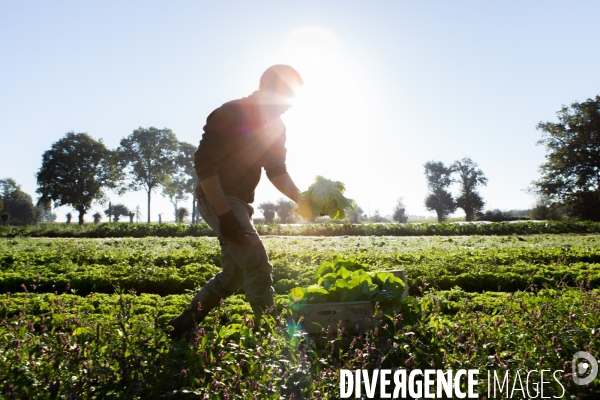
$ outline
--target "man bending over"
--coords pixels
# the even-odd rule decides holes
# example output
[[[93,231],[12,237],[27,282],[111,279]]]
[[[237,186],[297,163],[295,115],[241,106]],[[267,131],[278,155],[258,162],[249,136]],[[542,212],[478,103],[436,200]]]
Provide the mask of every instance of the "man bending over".
[[[180,338],[206,317],[210,310],[219,305],[220,300],[230,296],[243,286],[255,317],[255,325],[258,326],[263,314],[273,307],[272,268],[262,242],[252,222],[254,194],[264,168],[268,178],[279,191],[297,204],[299,191],[286,169],[286,128],[280,117],[289,109],[296,90],[304,83],[296,69],[286,65],[274,65],[266,70],[260,78],[259,89],[249,96],[223,104],[208,116],[203,135],[195,155],[195,168],[199,183],[196,189],[199,211],[204,220],[216,233],[221,246],[221,270],[197,293],[183,313],[169,321],[173,328],[172,337]]]

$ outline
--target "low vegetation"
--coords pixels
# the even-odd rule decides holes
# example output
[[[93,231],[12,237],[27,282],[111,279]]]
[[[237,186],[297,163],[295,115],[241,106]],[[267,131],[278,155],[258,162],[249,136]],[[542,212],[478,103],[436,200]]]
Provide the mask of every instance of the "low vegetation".
[[[600,393],[598,381],[586,386],[575,386],[570,376],[571,355],[581,350],[594,354],[600,346],[600,235],[547,235],[391,237],[265,237],[264,242],[274,268],[277,317],[255,330],[252,312],[241,291],[224,301],[198,328],[192,341],[170,341],[167,322],[188,304],[193,293],[219,268],[220,251],[216,238],[31,239],[23,238],[0,240],[0,333],[2,396],[8,398],[164,398],[278,399],[335,398],[339,395],[339,369],[407,368],[480,369],[483,381],[487,370],[502,373],[538,369],[563,370],[545,388],[544,395],[590,398]],[[380,292],[388,275],[377,272],[396,269],[406,270],[410,294],[403,303],[387,309],[384,301],[374,304],[379,327],[355,334],[340,326],[322,326],[319,334],[306,334],[289,321],[294,298],[288,295],[294,287],[328,286],[329,274],[347,275],[342,269],[381,280]]]

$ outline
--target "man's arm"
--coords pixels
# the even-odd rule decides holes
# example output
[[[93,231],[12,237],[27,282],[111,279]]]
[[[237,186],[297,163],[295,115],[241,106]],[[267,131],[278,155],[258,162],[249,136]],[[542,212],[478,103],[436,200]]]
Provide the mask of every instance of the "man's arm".
[[[226,199],[221,185],[220,180],[218,175],[214,175],[199,182],[199,183],[204,193],[212,205],[216,212],[218,216],[223,215],[231,210],[231,208]]]
[[[228,203],[223,192],[218,175],[214,175],[201,181],[200,184],[206,196],[212,205],[219,219],[219,226],[221,234],[225,239],[237,243],[242,243],[243,239],[251,234],[250,232],[243,231],[239,221]]]
[[[290,175],[287,172],[276,176],[270,179],[273,185],[283,194],[296,203],[298,203],[298,198],[299,190],[293,181]]]
[[[210,114],[204,127],[204,133],[199,147],[194,155],[195,159],[195,170],[202,190],[212,205],[219,216],[224,214],[231,210],[231,208],[225,198],[218,174],[217,164],[222,158],[227,144],[225,138],[231,127],[234,117],[229,109],[220,107]]]

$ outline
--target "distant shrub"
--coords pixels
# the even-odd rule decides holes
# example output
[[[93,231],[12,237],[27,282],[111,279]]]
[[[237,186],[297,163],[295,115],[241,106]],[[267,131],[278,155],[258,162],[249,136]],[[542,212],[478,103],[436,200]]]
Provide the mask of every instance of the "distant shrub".
[[[531,220],[531,218],[527,216],[516,216],[509,213],[505,213],[497,209],[495,210],[488,210],[483,213],[479,213],[476,218],[477,221],[496,222],[519,221],[524,221]]]

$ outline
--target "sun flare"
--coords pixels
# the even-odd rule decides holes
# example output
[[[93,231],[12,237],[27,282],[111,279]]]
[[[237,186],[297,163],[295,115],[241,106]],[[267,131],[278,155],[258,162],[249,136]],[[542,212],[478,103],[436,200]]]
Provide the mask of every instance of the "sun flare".
[[[307,153],[314,154],[317,146],[321,149],[339,148],[350,141],[364,140],[366,136],[365,130],[367,118],[365,99],[360,90],[361,82],[360,77],[355,68],[356,63],[344,53],[341,40],[333,33],[325,29],[314,27],[305,27],[289,32],[284,41],[284,61],[298,70],[303,77],[305,84],[298,94],[294,102],[294,110],[285,118],[288,129],[301,133],[288,140],[293,141],[304,158]]]

